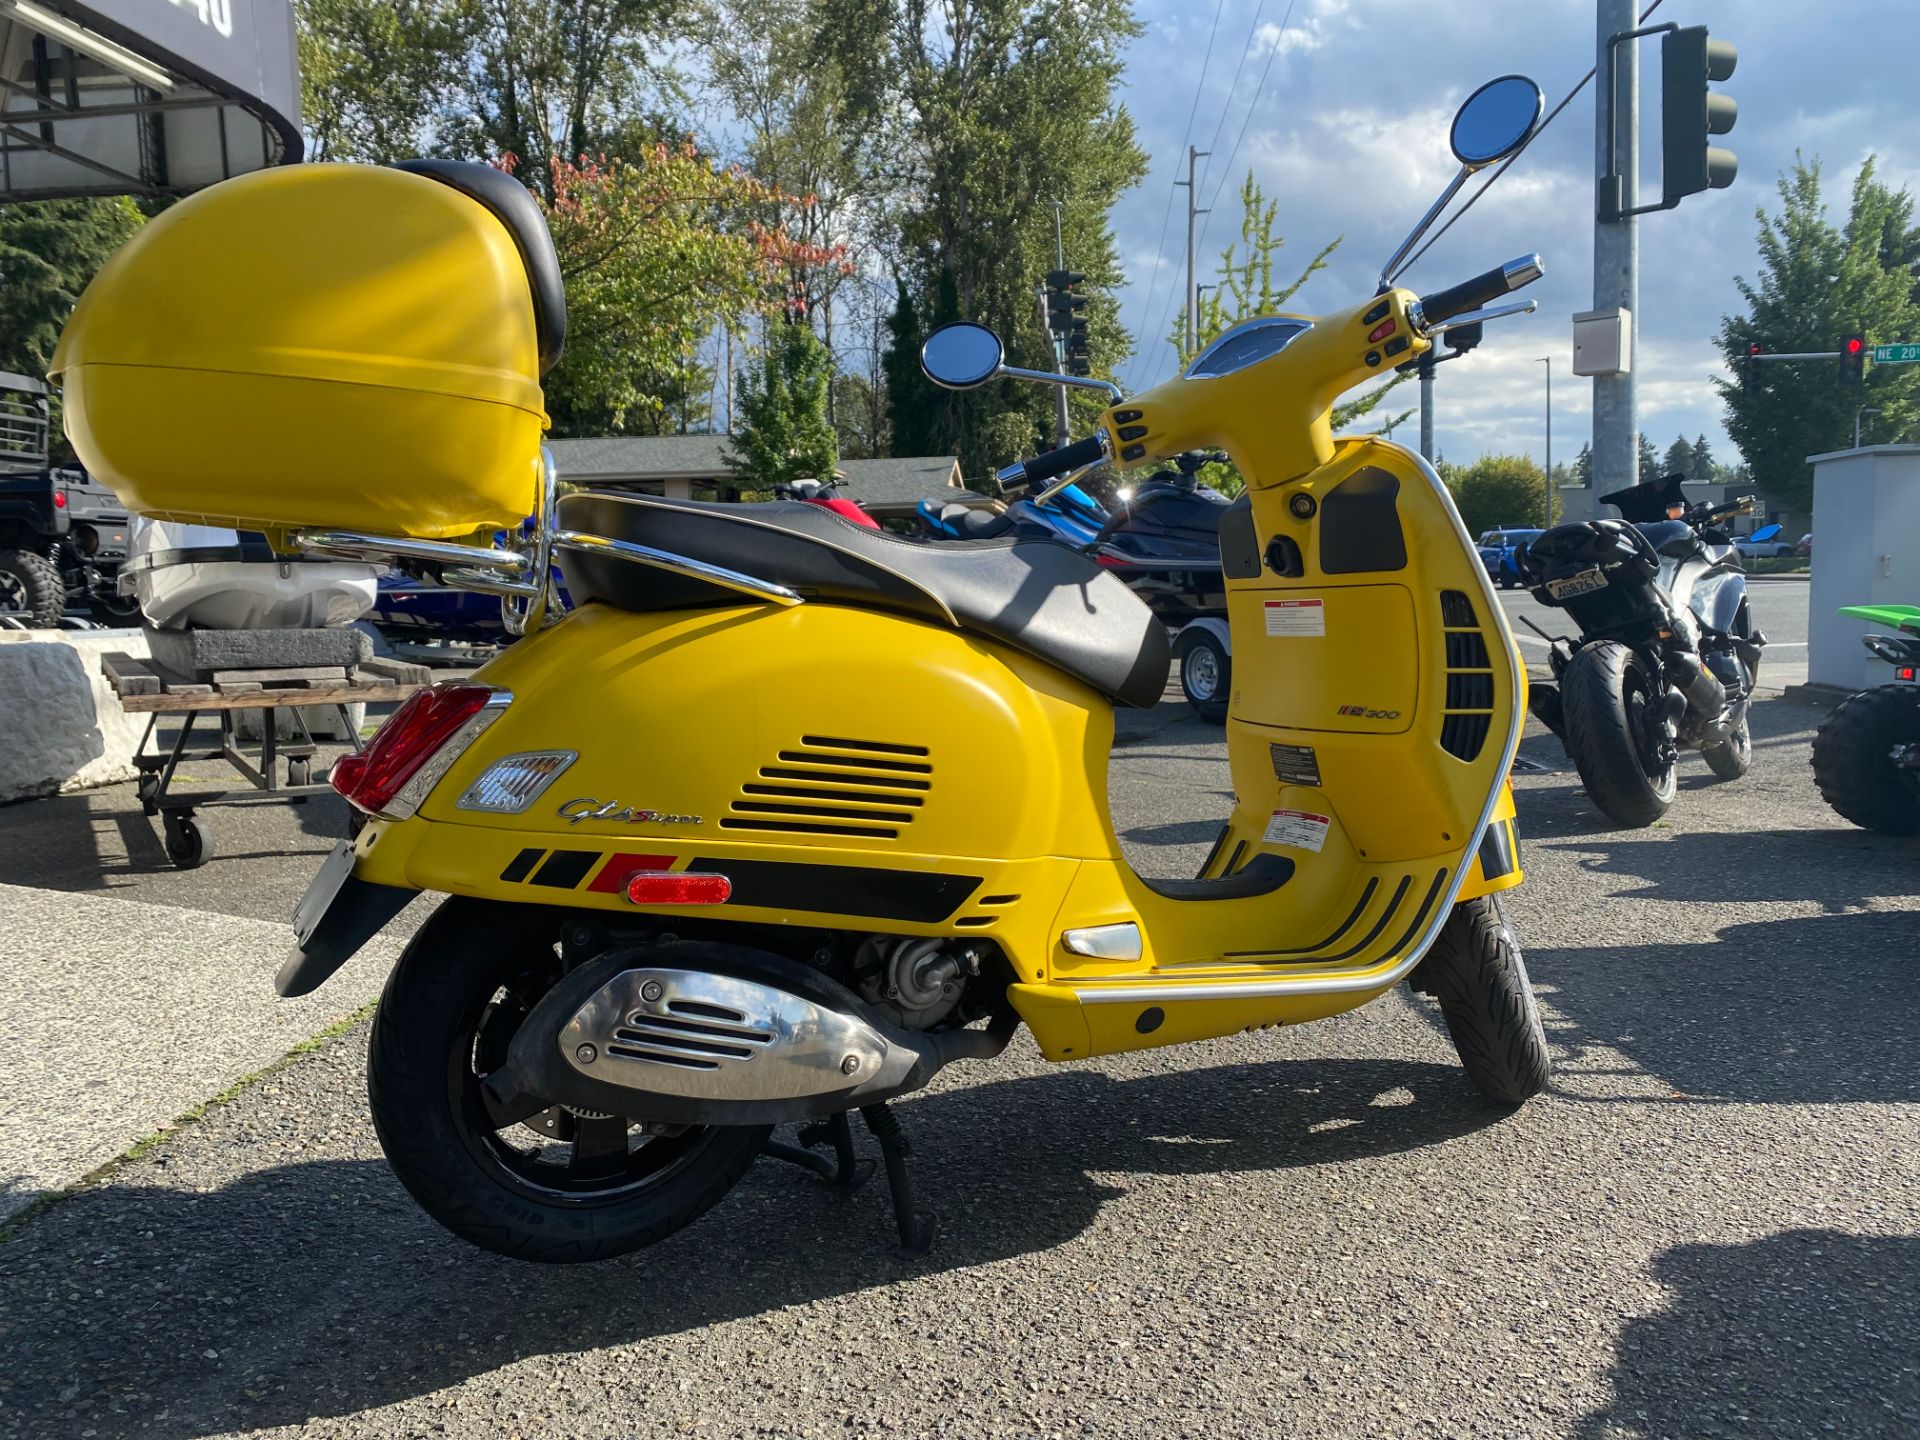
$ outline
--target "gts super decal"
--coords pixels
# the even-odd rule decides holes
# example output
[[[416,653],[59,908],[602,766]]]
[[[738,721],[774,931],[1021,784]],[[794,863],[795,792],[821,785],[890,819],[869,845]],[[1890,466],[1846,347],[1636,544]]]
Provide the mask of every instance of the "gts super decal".
[[[702,816],[678,814],[623,806],[617,801],[602,802],[589,796],[566,801],[557,808],[555,813],[575,825],[587,820],[604,820],[619,823],[636,824],[699,825]]]

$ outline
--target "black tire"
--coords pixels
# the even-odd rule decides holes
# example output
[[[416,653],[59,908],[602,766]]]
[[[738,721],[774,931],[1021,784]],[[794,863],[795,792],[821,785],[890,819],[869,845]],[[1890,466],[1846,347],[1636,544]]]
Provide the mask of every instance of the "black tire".
[[[1436,998],[1454,1045],[1472,1084],[1489,1102],[1514,1108],[1546,1089],[1551,1075],[1551,1062],[1544,1030],[1518,943],[1495,896],[1484,896],[1457,905],[1413,976],[1413,986]]]
[[[49,558],[29,550],[0,550],[0,612],[22,615],[31,628],[57,628],[65,606],[65,587],[57,568]]]
[[[1884,686],[1856,693],[1840,705],[1820,727],[1813,742],[1812,761],[1816,785],[1829,806],[1852,823],[1880,833],[1902,836],[1920,835],[1920,773],[1895,761],[1895,747],[1920,745],[1920,690],[1899,686]]]
[[[1182,636],[1178,644],[1177,653],[1182,690],[1190,706],[1199,717],[1211,723],[1225,724],[1232,681],[1232,661],[1225,647],[1210,630],[1194,629]]]
[[[179,870],[198,869],[213,855],[211,843],[202,824],[190,814],[178,811],[163,812],[164,846],[169,859]]]
[[[1603,813],[1624,827],[1644,827],[1665,814],[1675,796],[1677,767],[1671,755],[1662,761],[1648,745],[1646,709],[1659,701],[1654,680],[1630,647],[1616,641],[1600,641],[1577,652],[1561,679],[1561,690],[1566,728],[1566,745],[1588,794]]]
[[[430,1216],[453,1234],[496,1253],[547,1264],[602,1260],[655,1243],[699,1217],[721,1200],[758,1156],[770,1127],[688,1127],[676,1134],[636,1139],[624,1119],[585,1120],[557,1109],[501,1131],[490,1126],[479,1098],[479,1075],[497,1064],[519,1019],[562,972],[553,944],[559,921],[551,910],[455,898],[445,901],[407,946],[381,996],[370,1039],[368,1085],[372,1117],[383,1149],[397,1177]],[[587,1168],[575,1139],[589,1124],[618,1126],[619,1158],[604,1144]]]
[[[1725,743],[1704,747],[1701,753],[1714,774],[1722,780],[1735,780],[1747,774],[1752,762],[1752,747],[1748,714],[1743,710],[1740,721],[1731,738]]]

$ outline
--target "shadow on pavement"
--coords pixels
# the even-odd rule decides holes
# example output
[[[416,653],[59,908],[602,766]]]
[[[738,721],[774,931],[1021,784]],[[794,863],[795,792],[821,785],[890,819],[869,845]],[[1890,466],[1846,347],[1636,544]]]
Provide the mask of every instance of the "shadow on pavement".
[[[378,1160],[331,1160],[261,1169],[208,1194],[142,1184],[107,1185],[63,1201],[0,1251],[0,1344],[15,1358],[0,1377],[0,1429],[9,1433],[189,1436],[345,1415],[435,1391],[526,1357],[631,1343],[946,1270],[991,1263],[1064,1244],[1088,1230],[1115,1191],[1088,1173],[1194,1174],[1312,1167],[1439,1144],[1495,1122],[1456,1068],[1409,1061],[1315,1061],[1232,1066],[1117,1081],[1095,1071],[1066,1071],[930,1096],[900,1108],[916,1147],[916,1176],[943,1223],[930,1260],[897,1259],[881,1182],[842,1202],[798,1171],[764,1161],[710,1218],[644,1253],[599,1265],[553,1268],[514,1263],[468,1247],[432,1225]]]
[[[1638,880],[1643,883],[1613,892],[1617,898],[1658,900],[1683,904],[1815,900],[1837,914],[1856,909],[1875,899],[1911,897],[1920,887],[1915,861],[1920,858],[1920,841],[1878,836],[1864,830],[1808,830],[1729,832],[1667,832],[1646,839],[1632,833],[1612,836],[1601,850],[1582,843],[1541,842],[1541,848],[1562,850],[1581,857],[1579,867],[1592,873]]]
[[[1613,1374],[1614,1402],[1588,1418],[1579,1433],[1586,1440],[1663,1440],[1667,1437],[1800,1437],[1832,1434],[1854,1440],[1911,1440],[1920,1424],[1920,1240],[1799,1229],[1741,1245],[1682,1245],[1655,1258],[1653,1276],[1671,1292],[1669,1303],[1654,1315],[1629,1323],[1620,1341]]]
[[[1554,987],[1550,1004],[1563,1021],[1550,1037],[1568,1053],[1556,1064],[1563,1083],[1618,1063],[1593,1054],[1623,1055],[1688,1098],[1710,1097],[1743,1102],[1804,1103],[1920,1101],[1920,1010],[1912,1004],[1920,967],[1911,912],[1859,912],[1847,915],[1788,918],[1724,927],[1713,944],[1694,936],[1674,936],[1669,942],[1590,949],[1530,947],[1526,959],[1535,981]],[[1644,1097],[1628,1095],[1621,1103],[1648,1104]]]

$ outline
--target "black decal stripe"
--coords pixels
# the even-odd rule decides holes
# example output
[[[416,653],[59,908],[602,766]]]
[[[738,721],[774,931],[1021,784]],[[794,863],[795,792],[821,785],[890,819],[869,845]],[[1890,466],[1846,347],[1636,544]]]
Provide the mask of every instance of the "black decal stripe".
[[[1213,866],[1225,844],[1231,828],[1230,822],[1223,822],[1206,856],[1198,870],[1196,879],[1208,879]]]
[[[558,850],[553,852],[533,877],[531,883],[537,886],[561,889],[573,889],[582,881],[604,852],[597,850]]]
[[[1378,889],[1380,879],[1376,876],[1370,876],[1352,912],[1334,931],[1320,942],[1304,947],[1246,952],[1231,952],[1227,958],[1238,960],[1260,961],[1282,956],[1310,955],[1339,941],[1357,922]]]
[[[696,857],[687,866],[691,870],[724,874],[732,881],[731,903],[762,908],[838,914],[926,923],[945,921],[980,887],[982,877],[932,872]]]
[[[1496,820],[1487,826],[1477,853],[1484,879],[1493,880],[1513,873],[1518,867],[1513,834],[1510,822]]]
[[[1392,917],[1399,909],[1412,883],[1412,875],[1402,877],[1386,907],[1363,939],[1345,951],[1330,956],[1314,957],[1322,963],[1337,963],[1350,959],[1368,949],[1382,932]]]
[[[1414,918],[1413,923],[1393,948],[1393,954],[1403,954],[1425,923],[1443,887],[1449,873],[1447,868],[1443,866],[1436,875]]]
[[[521,850],[499,875],[501,880],[510,883],[522,882],[546,852],[543,848],[534,847]]]

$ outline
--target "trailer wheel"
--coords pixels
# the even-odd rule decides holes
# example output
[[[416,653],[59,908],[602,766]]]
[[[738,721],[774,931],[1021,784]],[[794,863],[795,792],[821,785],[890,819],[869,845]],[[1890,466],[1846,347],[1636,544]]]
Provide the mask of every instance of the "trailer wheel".
[[[1231,692],[1231,658],[1217,636],[1207,629],[1191,629],[1181,637],[1177,645],[1180,679],[1185,697],[1197,716],[1211,723],[1223,724],[1227,718],[1228,698]]]
[[[190,870],[200,867],[211,856],[211,848],[204,827],[189,812],[169,811],[164,814],[165,849],[169,859],[180,870]]]

